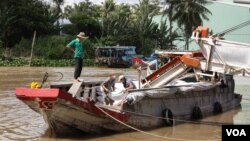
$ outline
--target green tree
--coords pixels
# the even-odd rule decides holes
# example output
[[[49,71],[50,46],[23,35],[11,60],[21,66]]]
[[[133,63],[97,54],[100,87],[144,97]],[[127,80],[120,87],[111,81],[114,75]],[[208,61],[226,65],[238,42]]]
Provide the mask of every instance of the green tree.
[[[95,38],[95,37],[99,38],[101,33],[100,21],[99,20],[100,18],[99,7],[88,0],[85,0],[85,1],[78,4],[74,4],[74,7],[69,6],[65,7],[65,9],[64,16],[68,18],[70,20],[71,24],[67,25],[65,25],[63,29],[64,31],[65,32],[69,34],[76,34],[79,32],[83,31],[91,38]]]
[[[101,8],[102,12],[102,36],[105,36],[110,34],[111,30],[112,27],[110,23],[112,21],[112,17],[114,16],[112,16],[115,10],[116,6],[115,2],[113,1],[115,0],[105,0],[105,1],[102,6],[102,10]]]
[[[4,7],[0,7],[0,36],[1,46],[6,46],[7,42],[8,42],[7,39],[12,29],[11,25],[14,25],[15,21],[16,23],[16,19],[17,17],[11,13],[13,13],[13,7],[7,7],[9,8],[2,6]]]
[[[61,6],[64,4],[64,0],[53,0],[53,1],[56,5],[56,11],[55,15],[59,16],[59,18],[62,14],[62,10]]]
[[[57,29],[60,30],[60,22],[59,21],[61,17],[62,19],[63,15],[61,6],[64,4],[64,0],[53,0],[53,1],[56,5],[54,15],[55,18],[56,16],[57,22],[56,20],[57,25]]]
[[[81,2],[78,4],[74,4],[74,6],[73,7],[68,5],[64,8],[64,12],[63,14],[65,18],[69,18],[73,15],[81,13],[85,13],[87,15],[94,17],[99,17],[100,15],[100,6],[98,5],[93,4],[93,3],[88,0],[84,0],[86,1]]]
[[[155,7],[154,5],[150,5],[149,0],[139,0],[139,4],[135,5],[134,10],[135,8],[136,17],[136,21],[134,22],[134,26],[135,36],[138,38],[139,42],[139,51],[141,51],[145,53],[149,53],[152,49],[154,46],[154,44],[150,44],[150,46],[146,43],[150,42],[149,39],[153,39],[157,38],[158,24],[153,21],[153,16],[155,16],[157,14],[158,10],[153,7]]]
[[[118,5],[115,11],[115,12],[113,20],[113,25],[110,26],[115,28],[113,28],[113,30],[112,35],[117,38],[117,42],[121,45],[131,45],[131,41],[133,37],[133,33],[132,35],[131,32],[130,32],[132,28],[131,27],[131,15],[132,13],[131,8],[130,6],[125,4],[120,4],[122,5]]]
[[[38,35],[42,35],[50,33],[54,31],[54,25],[53,25],[55,21],[51,14],[49,10],[49,6],[42,2],[38,0],[8,0],[10,1],[1,2],[1,8],[0,6],[1,16],[1,29],[0,33],[2,42],[4,47],[10,47],[8,48],[14,47],[14,45],[20,41],[21,37],[31,37],[33,34],[34,30],[37,30]]]
[[[115,45],[119,44],[120,45],[131,45],[131,41],[133,37],[133,34],[129,31],[131,31],[131,13],[132,15],[131,7],[127,4],[122,4],[118,5],[112,0],[106,0],[102,5],[101,10],[102,36],[100,40],[98,40],[98,43],[104,45]]]
[[[202,23],[203,19],[208,20],[208,14],[213,14],[204,6],[209,2],[206,0],[175,0],[174,5],[175,12],[174,12],[173,16],[173,20],[177,21],[179,27],[183,27],[184,28],[185,38],[185,50],[188,50],[189,48],[189,39],[191,36],[192,32],[194,29],[196,27],[203,24]]]
[[[172,42],[177,40],[181,40],[181,36],[179,36],[178,31],[178,29],[175,29],[173,32],[171,27],[168,27],[167,22],[167,20],[161,20],[158,32],[158,36],[157,40],[158,42],[158,46],[162,49],[174,49],[175,47]]]
[[[5,4],[9,1],[7,0],[1,0],[0,2],[0,6],[2,9],[2,7],[7,5]]]
[[[130,31],[131,29],[131,23],[130,19],[131,11],[130,6],[125,4],[120,4],[122,5],[117,5],[115,6],[115,10],[111,13],[110,14],[108,19],[104,18],[103,20],[108,23],[109,29],[108,27],[108,31],[105,27],[105,26],[102,27],[104,32],[105,34],[106,32],[106,36],[103,36],[102,38],[110,43],[112,43],[107,45],[118,45],[116,44],[123,45],[127,45],[132,41],[130,41],[133,36]],[[111,42],[108,41],[109,39]],[[110,22],[107,22],[108,20]]]
[[[171,35],[175,36],[175,34],[173,34],[173,16],[174,8],[176,0],[165,0],[165,2],[170,6],[163,11],[163,15],[167,15],[168,16],[169,24],[169,33],[171,37]],[[169,45],[173,46],[173,40],[170,40],[169,43]]]

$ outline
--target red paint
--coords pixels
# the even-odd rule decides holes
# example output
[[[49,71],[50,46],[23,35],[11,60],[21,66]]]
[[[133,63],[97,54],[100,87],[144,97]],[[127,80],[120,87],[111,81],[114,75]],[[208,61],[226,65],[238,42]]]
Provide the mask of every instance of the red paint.
[[[15,93],[17,98],[23,101],[33,101],[38,103],[39,104],[39,108],[46,109],[52,109],[53,107],[53,103],[56,101],[59,94],[59,89],[39,89],[21,88],[16,88],[16,93]]]
[[[66,92],[62,91],[61,91],[58,89],[42,89],[44,88],[39,89],[21,88],[16,88],[16,97],[21,100],[24,101],[33,101],[38,103],[39,104],[39,108],[46,109],[52,109],[54,104],[57,100],[59,98],[70,102],[75,105],[84,109],[92,113],[96,116],[100,116],[104,118],[106,117],[106,115],[96,107],[94,103],[90,102],[83,101],[72,97],[72,95]],[[124,122],[127,121],[128,121],[129,115],[127,114],[118,113],[107,109],[102,109],[104,110],[111,115],[117,119]]]
[[[133,57],[135,58],[132,58],[132,63],[135,64],[141,64],[142,62],[141,58],[137,57]]]
[[[203,54],[200,52],[192,52],[192,57],[197,57],[204,58]]]
[[[26,97],[35,98],[39,97],[40,98],[47,98],[56,99],[59,93],[59,89],[47,89],[43,88],[39,89],[21,88],[16,88],[16,96],[19,98]]]

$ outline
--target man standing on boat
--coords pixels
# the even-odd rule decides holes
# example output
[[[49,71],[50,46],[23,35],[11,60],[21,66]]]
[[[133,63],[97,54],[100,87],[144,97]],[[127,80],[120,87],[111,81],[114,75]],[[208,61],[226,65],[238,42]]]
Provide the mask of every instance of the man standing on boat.
[[[89,37],[86,37],[84,32],[80,32],[77,36],[77,38],[71,41],[66,47],[68,49],[74,53],[75,64],[74,77],[74,81],[78,82],[80,81],[79,78],[81,74],[83,63],[83,46],[81,42],[85,39]]]

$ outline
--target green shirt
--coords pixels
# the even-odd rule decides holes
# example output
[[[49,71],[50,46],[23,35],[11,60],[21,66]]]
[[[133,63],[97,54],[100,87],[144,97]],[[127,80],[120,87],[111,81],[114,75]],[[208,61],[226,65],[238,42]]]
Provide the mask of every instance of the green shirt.
[[[80,43],[82,42],[80,42],[76,39],[74,40],[72,40],[67,46],[71,47],[75,52],[74,54],[74,58],[78,58],[82,59],[83,57],[83,45]]]

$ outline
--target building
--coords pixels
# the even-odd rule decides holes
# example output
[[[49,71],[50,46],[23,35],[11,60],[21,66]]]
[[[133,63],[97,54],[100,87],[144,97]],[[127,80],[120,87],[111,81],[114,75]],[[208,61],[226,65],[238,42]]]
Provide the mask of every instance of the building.
[[[214,34],[217,33],[221,32],[247,21],[250,20],[250,0],[217,0],[215,1],[211,1],[211,3],[207,5],[207,7],[212,13],[213,14],[209,17],[209,21],[204,21],[203,25],[209,27],[209,28]],[[229,33],[224,36],[226,40],[230,40],[238,42],[249,43],[250,43],[250,25],[249,25],[242,28]],[[178,49],[183,50],[184,48],[184,42],[179,42],[177,45]],[[190,49],[195,51],[198,47],[195,43],[191,43],[190,45]],[[162,16],[161,15],[154,17],[155,21],[159,22],[161,20]],[[177,26],[175,23],[174,27],[177,28]]]

